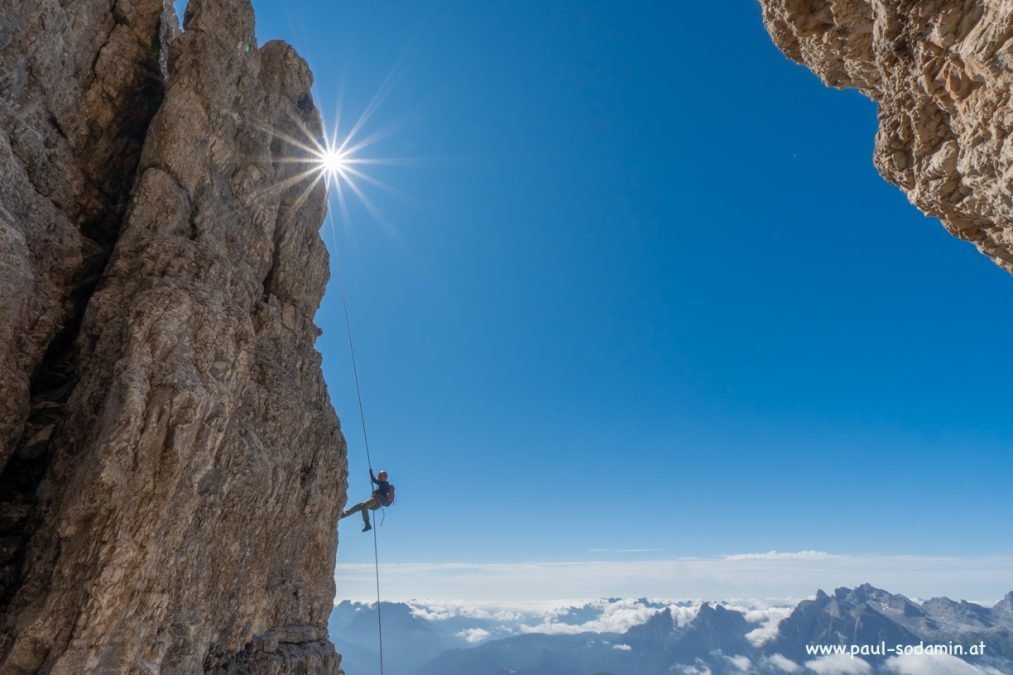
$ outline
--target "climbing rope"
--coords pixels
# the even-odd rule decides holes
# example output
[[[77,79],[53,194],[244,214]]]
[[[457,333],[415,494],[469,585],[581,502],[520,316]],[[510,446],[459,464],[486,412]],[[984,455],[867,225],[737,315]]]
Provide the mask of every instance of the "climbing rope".
[[[332,210],[328,204],[327,213],[330,225],[340,293],[350,354],[364,445],[367,462],[371,477],[373,472],[367,429],[356,358],[349,311],[349,306],[336,239]],[[384,673],[382,619],[381,612],[381,600],[377,527],[373,527],[374,563],[376,584],[379,658],[380,675]],[[369,486],[372,493],[372,481]],[[375,514],[373,518],[375,524]]]

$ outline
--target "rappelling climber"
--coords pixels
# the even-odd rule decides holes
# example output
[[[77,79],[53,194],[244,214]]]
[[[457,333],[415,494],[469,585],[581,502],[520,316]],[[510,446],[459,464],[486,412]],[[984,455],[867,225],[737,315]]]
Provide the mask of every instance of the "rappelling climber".
[[[352,515],[357,512],[361,512],[364,523],[363,533],[372,529],[369,517],[369,511],[389,506],[393,503],[395,494],[394,485],[389,482],[387,471],[382,470],[375,476],[371,467],[369,471],[371,483],[377,486],[372,492],[371,498],[356,505],[341,514],[342,519]]]

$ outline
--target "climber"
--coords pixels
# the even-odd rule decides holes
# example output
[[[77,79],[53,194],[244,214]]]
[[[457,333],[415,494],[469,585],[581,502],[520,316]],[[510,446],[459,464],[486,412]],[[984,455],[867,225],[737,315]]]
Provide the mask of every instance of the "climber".
[[[389,482],[387,471],[382,470],[376,476],[370,468],[370,479],[372,484],[376,484],[377,488],[372,493],[371,498],[356,505],[341,514],[342,519],[360,511],[364,522],[363,533],[372,529],[369,517],[369,511],[389,506],[393,503],[395,494],[394,485]]]

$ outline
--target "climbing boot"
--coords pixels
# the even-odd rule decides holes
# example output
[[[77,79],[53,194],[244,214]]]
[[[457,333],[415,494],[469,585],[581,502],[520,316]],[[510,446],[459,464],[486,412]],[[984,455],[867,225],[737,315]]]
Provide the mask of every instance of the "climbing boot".
[[[363,526],[362,532],[366,532],[371,530],[372,528],[371,524],[367,523]]]

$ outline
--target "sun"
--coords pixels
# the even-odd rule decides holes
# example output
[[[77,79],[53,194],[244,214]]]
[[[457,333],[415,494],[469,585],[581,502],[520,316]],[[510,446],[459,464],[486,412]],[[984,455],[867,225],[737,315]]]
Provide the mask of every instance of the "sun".
[[[348,169],[351,167],[352,159],[347,152],[339,148],[333,148],[329,147],[314,153],[320,170],[324,172],[329,180],[333,180],[339,178],[346,178]]]

